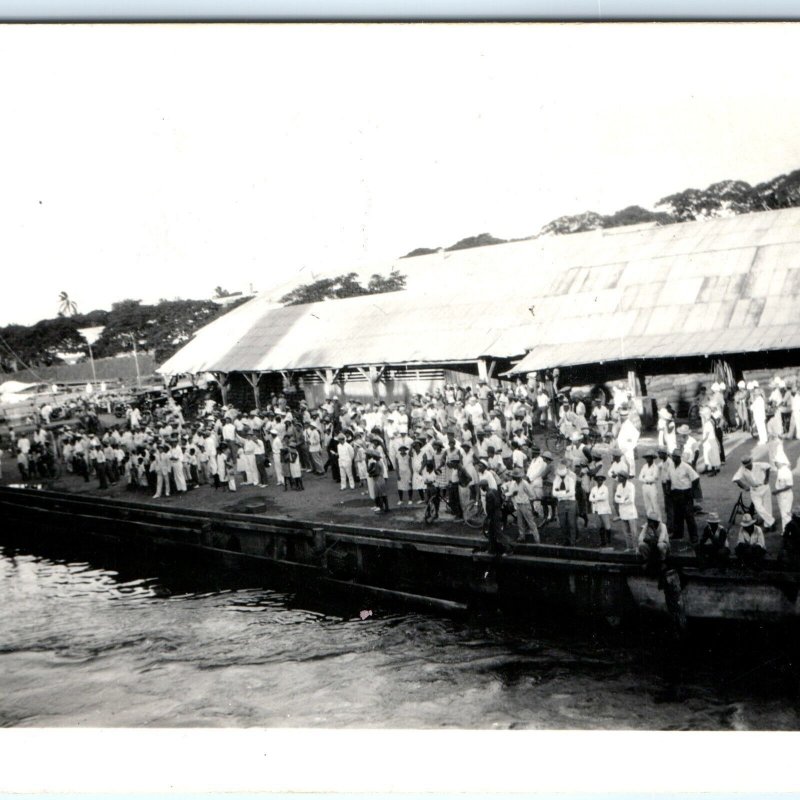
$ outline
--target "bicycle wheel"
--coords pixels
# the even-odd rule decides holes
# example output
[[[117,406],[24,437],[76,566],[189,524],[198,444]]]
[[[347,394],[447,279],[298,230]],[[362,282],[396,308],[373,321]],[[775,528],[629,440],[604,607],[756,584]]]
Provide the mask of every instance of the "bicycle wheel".
[[[483,526],[485,519],[485,514],[483,509],[478,501],[471,500],[463,512],[463,517],[465,522],[468,527],[477,529]]]

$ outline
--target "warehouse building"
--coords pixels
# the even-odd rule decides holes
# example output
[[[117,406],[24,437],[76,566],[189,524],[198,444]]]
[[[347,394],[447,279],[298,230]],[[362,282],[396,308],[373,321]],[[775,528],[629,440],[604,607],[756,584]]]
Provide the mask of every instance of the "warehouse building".
[[[259,296],[209,325],[158,370],[164,374],[213,372],[242,402],[247,386],[250,400],[291,385],[303,389],[312,401],[333,393],[365,398],[398,399],[454,381],[474,382],[479,376],[496,380],[559,367],[563,383],[585,385],[627,378],[640,396],[656,384],[668,393],[671,375],[684,386],[686,376],[716,375],[732,380],[749,371],[799,367],[800,209],[789,209],[666,226],[642,225],[537,239],[398,260],[391,265],[407,276],[407,291],[281,308]]]

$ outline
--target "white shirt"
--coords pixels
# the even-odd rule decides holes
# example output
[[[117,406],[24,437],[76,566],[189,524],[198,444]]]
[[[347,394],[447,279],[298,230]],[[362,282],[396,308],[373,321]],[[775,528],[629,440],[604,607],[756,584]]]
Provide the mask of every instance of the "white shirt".
[[[593,512],[597,514],[611,514],[611,509],[609,499],[609,492],[607,484],[603,483],[602,485],[596,485],[592,487],[589,496],[589,502],[592,504]]]
[[[659,479],[660,471],[657,464],[653,463],[651,466],[646,464],[640,469],[639,480],[644,484],[655,484]]]
[[[576,500],[576,491],[575,478],[569,472],[566,476],[555,475],[553,482],[552,494],[559,502],[572,500]],[[564,488],[561,488],[563,482]]]
[[[635,485],[629,480],[623,485],[618,483],[615,493],[615,501],[617,504],[620,518],[623,520],[637,519],[638,517],[635,505]]]

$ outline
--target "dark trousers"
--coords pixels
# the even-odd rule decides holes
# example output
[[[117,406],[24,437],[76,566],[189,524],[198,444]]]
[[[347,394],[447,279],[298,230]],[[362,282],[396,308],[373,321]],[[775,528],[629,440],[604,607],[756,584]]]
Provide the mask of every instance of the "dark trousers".
[[[256,465],[259,477],[259,481],[263,484],[267,484],[266,458],[266,454],[257,454],[255,457],[256,461]]]
[[[104,489],[108,488],[107,475],[107,466],[105,463],[97,462],[95,464],[95,469],[99,482],[99,488]]]
[[[448,486],[448,503],[454,516],[459,517],[463,516],[463,511],[461,507],[459,491],[459,484],[451,482]]]
[[[503,521],[499,513],[491,517],[487,517],[484,524],[484,533],[488,540],[488,552],[494,554],[501,554],[512,550],[509,538],[505,536]]]
[[[669,482],[662,482],[662,486],[664,501],[666,518],[665,523],[669,532],[673,534],[674,528],[674,521],[673,504],[671,495],[670,484]]]
[[[694,498],[692,489],[684,490],[672,489],[671,494],[673,510],[674,528],[673,536],[676,538],[683,538],[684,532],[684,523],[689,533],[690,541],[694,544],[698,538],[697,528],[694,513]]]
[[[435,511],[435,515],[438,516],[441,501],[441,497],[439,487],[434,484],[426,484],[426,501],[431,502],[432,500]]]
[[[557,502],[557,513],[560,527],[562,532],[565,536],[566,540],[569,545],[574,545],[577,537],[577,504],[575,500],[563,500],[559,499]]]
[[[736,555],[742,564],[746,566],[755,567],[761,564],[766,554],[764,549],[757,545],[752,545],[742,542],[736,546]]]

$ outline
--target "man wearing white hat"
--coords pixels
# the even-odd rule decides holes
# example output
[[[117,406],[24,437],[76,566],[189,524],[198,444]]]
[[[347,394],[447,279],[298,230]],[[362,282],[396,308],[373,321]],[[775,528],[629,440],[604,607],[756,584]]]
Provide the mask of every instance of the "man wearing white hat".
[[[626,540],[627,550],[635,550],[637,542],[637,532],[638,514],[635,502],[636,491],[633,483],[629,479],[629,475],[625,469],[617,470],[617,483],[614,498],[623,527]]]
[[[661,408],[658,413],[658,421],[657,425],[658,435],[658,445],[664,447],[670,452],[677,447],[676,428],[672,413],[666,408]]]
[[[696,465],[700,454],[700,442],[692,436],[691,430],[688,424],[682,424],[676,431],[681,438],[685,437],[682,446],[682,460],[691,466],[696,469]],[[677,446],[668,451],[668,453],[677,448]]]
[[[343,491],[347,488],[355,489],[355,481],[353,471],[353,464],[355,456],[355,452],[353,447],[342,433],[337,436],[337,451],[340,473],[340,489]]]
[[[702,532],[695,552],[702,565],[724,565],[730,557],[730,550],[727,544],[727,530],[720,525],[720,518],[717,512],[710,512],[707,517],[706,524]]]
[[[656,455],[654,451],[649,450],[644,453],[645,464],[642,467],[639,474],[639,480],[641,488],[641,494],[646,514],[655,516],[660,519],[658,496],[658,483],[660,480],[660,471],[659,467],[655,462]]]
[[[745,514],[742,519],[735,552],[742,564],[746,566],[757,567],[763,560],[766,554],[764,532],[751,515]]]

